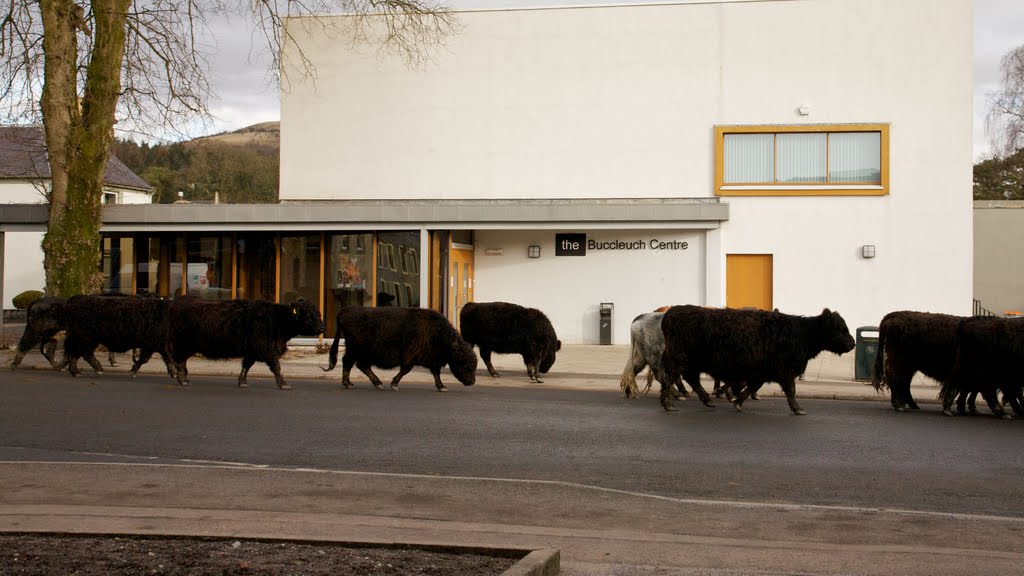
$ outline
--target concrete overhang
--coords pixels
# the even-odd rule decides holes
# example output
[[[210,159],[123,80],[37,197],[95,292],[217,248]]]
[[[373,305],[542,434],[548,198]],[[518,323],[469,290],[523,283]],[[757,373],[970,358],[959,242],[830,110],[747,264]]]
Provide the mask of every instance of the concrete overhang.
[[[255,231],[333,231],[408,229],[513,229],[627,228],[714,229],[729,218],[729,205],[716,198],[685,198],[681,199],[569,199],[547,200],[426,200],[300,202],[273,204],[128,204],[104,206],[102,232]],[[46,225],[46,207],[42,205],[0,205],[0,226],[7,230]]]

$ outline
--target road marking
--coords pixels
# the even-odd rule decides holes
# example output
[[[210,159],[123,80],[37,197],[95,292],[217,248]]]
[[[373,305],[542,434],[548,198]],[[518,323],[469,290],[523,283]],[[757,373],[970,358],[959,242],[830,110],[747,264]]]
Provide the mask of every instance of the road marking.
[[[690,505],[769,510],[826,511],[885,514],[891,515],[1024,524],[1024,517],[1018,517],[877,507],[826,505],[683,498],[556,480],[547,480],[380,472],[334,470],[302,467],[277,467],[259,464],[197,460],[180,460],[189,464],[161,463],[132,463],[72,461],[0,461],[0,465],[70,465],[218,469],[229,470],[248,469],[285,473],[306,473],[345,476],[371,476],[376,477],[487,482],[564,487]],[[128,457],[128,455],[89,453],[87,454],[117,457]]]

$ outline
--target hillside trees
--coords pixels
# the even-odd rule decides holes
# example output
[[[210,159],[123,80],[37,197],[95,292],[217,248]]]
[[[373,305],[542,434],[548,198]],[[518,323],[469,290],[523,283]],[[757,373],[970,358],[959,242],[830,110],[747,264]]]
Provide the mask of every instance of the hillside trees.
[[[114,147],[116,156],[154,187],[154,202],[171,203],[177,201],[179,191],[184,193],[184,199],[191,201],[213,201],[215,197],[224,203],[272,203],[278,201],[279,159],[279,148],[253,144],[237,145],[212,142],[199,144],[179,143],[160,145],[137,144],[131,141],[117,140]]]
[[[103,177],[117,125],[119,133],[156,134],[211,117],[207,104],[212,94],[206,53],[216,47],[203,45],[208,19],[232,10],[249,15],[257,24],[256,33],[266,38],[273,61],[271,71],[283,69],[277,59],[283,45],[293,43],[282,23],[284,16],[349,13],[346,29],[323,26],[325,33],[383,46],[415,62],[456,27],[453,16],[432,0],[314,0],[307,2],[264,0],[235,4],[195,0],[11,0],[0,8],[0,121],[9,124],[43,124],[51,175],[48,228],[43,243],[47,293],[65,296],[98,289],[99,234]],[[295,68],[315,77],[315,71],[299,46]]]

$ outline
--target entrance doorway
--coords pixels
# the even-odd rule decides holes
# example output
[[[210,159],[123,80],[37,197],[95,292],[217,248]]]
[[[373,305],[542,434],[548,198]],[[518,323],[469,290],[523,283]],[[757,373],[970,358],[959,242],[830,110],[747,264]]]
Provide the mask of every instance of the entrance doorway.
[[[773,256],[769,254],[727,254],[726,306],[730,308],[752,307],[764,310],[773,310]]]
[[[472,247],[453,243],[450,254],[450,290],[447,311],[448,309],[449,320],[455,328],[459,330],[459,315],[463,306],[473,300],[473,287],[474,277],[473,273],[474,255]]]

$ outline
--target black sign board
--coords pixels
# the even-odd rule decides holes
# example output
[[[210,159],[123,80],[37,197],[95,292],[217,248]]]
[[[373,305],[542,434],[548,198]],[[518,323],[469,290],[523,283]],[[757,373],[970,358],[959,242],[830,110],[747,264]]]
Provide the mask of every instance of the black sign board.
[[[555,256],[585,256],[587,248],[587,238],[585,233],[555,233]]]

